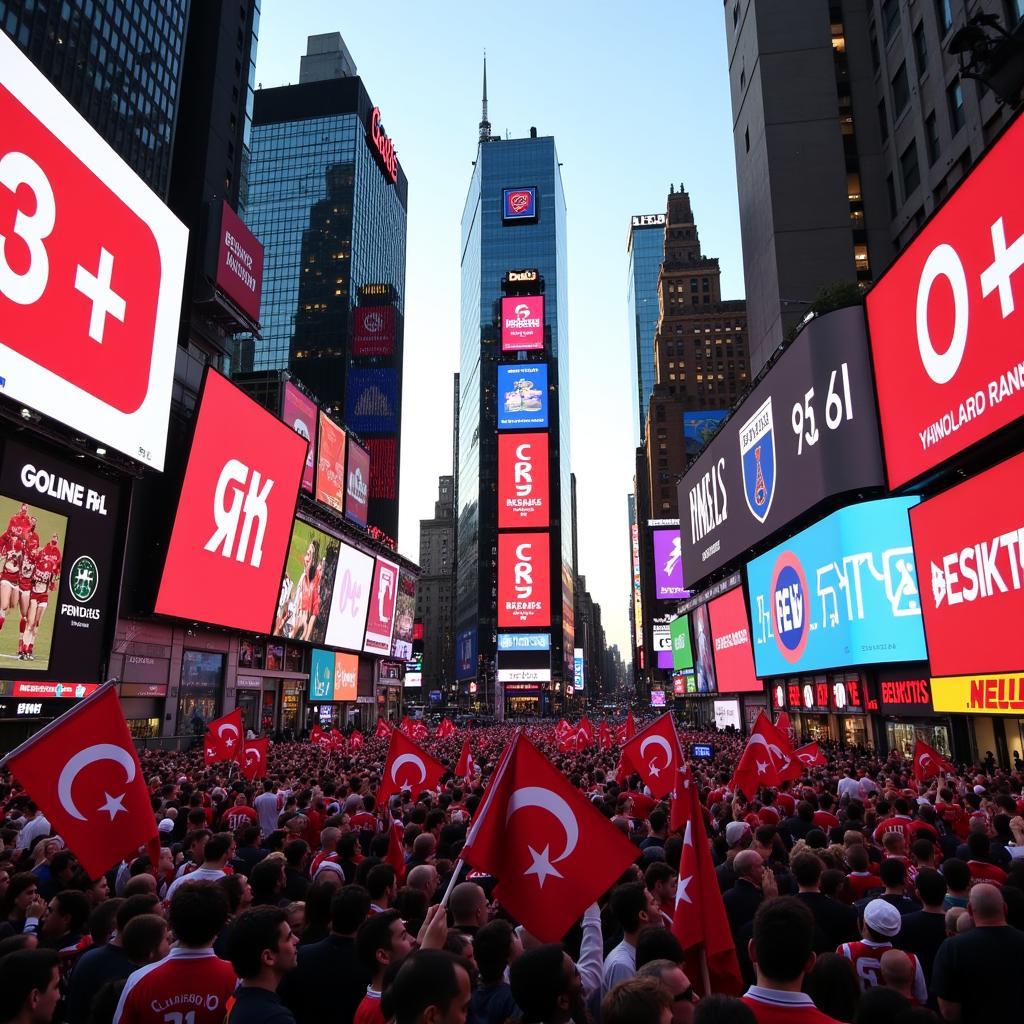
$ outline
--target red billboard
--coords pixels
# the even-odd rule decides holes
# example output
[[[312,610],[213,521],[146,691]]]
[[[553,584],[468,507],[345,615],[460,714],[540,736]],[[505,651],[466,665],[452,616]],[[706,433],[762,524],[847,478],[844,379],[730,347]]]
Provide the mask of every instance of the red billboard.
[[[539,295],[533,296],[511,296],[502,298],[501,305],[502,329],[501,333],[502,351],[523,351],[544,349],[544,297]]]
[[[914,479],[1024,414],[1020,340],[1024,326],[1024,283],[1017,272],[1024,266],[1024,199],[1019,188],[1020,167],[1024,164],[1024,119],[1018,119],[986,155],[867,295],[867,308],[889,485],[894,488]]]
[[[762,681],[756,677],[749,627],[742,588],[737,587],[709,602],[709,610],[715,667],[719,693],[751,693],[764,691]]]
[[[1024,455],[1019,455],[909,510],[925,634],[932,677],[1020,671],[1024,658],[1020,638],[1020,625],[1024,617],[1024,513],[1019,499],[1024,470]]]
[[[499,529],[542,528],[549,526],[549,490],[548,433],[521,434],[506,432],[498,434],[498,467],[497,484]]]
[[[350,436],[348,440],[348,453],[345,504],[345,515],[363,527],[367,525],[370,475],[370,456],[368,451],[360,445]]]
[[[155,606],[156,613],[261,633],[270,633],[307,449],[303,439],[219,374],[208,370],[196,420],[195,431]]]
[[[317,404],[301,392],[292,383],[285,383],[284,388],[281,419],[309,443],[302,480],[302,489],[309,493],[313,493],[314,483],[316,442],[317,432]]]
[[[393,306],[359,306],[354,311],[354,321],[352,345],[352,354],[356,356],[385,356],[394,354],[395,332],[395,312]]]
[[[344,511],[346,435],[344,430],[322,412],[319,415],[319,433],[315,495],[316,500],[322,502],[340,513]]]
[[[398,592],[399,570],[397,564],[385,558],[377,556],[370,592],[370,600],[363,649],[368,653],[378,654],[386,656],[390,655],[395,623],[395,611]]]
[[[551,616],[549,535],[545,533],[506,533],[498,535],[498,568],[497,619],[499,628],[532,627],[545,627],[550,625]]]
[[[216,287],[222,291],[254,322],[258,322],[260,313],[263,260],[263,247],[225,200],[222,204],[218,255],[215,278]]]

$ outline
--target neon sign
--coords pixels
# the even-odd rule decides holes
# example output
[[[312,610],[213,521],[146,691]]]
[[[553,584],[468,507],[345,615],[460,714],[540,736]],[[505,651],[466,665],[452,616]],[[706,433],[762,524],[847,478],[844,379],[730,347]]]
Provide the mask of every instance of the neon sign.
[[[387,136],[382,126],[379,107],[374,107],[371,114],[369,137],[383,170],[392,183],[396,183],[398,175],[398,165],[397,156],[393,140]]]

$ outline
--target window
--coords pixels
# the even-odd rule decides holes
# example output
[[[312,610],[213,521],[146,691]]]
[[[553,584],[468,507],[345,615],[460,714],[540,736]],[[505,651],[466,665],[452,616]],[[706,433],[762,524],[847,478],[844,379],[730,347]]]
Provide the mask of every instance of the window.
[[[928,64],[928,59],[927,44],[925,35],[923,22],[919,22],[914,31],[913,35],[914,49],[917,65],[918,78],[922,76],[927,68]]]
[[[744,133],[745,143],[745,151],[749,153],[750,146],[749,129],[750,127],[746,128]]]
[[[920,183],[920,174],[915,140],[904,150],[900,157],[900,165],[904,200],[908,199]]]
[[[953,20],[951,0],[935,0],[936,14],[941,33],[944,37],[952,27]]]
[[[889,133],[887,111],[884,97],[879,102],[877,108],[880,133],[883,143],[888,139]]]
[[[894,108],[893,112],[894,118],[898,118],[905,109],[909,101],[909,88],[907,74],[906,63],[902,62],[897,70],[892,80],[892,95]]]
[[[929,165],[934,164],[939,155],[939,140],[938,136],[936,116],[934,110],[925,118],[925,132]]]
[[[1024,19],[1024,0],[1007,0],[1007,23],[1009,27],[1012,27],[1018,22]]]
[[[947,96],[952,134],[955,135],[963,127],[965,122],[964,103],[961,83],[958,79],[947,88]]]
[[[873,70],[877,72],[879,70],[880,62],[877,38],[877,34],[873,23],[869,29],[869,35],[870,51]]]
[[[733,24],[734,28],[737,26],[739,17],[740,6],[738,0],[733,5],[732,15],[733,19]]]
[[[891,41],[899,29],[899,7],[898,0],[883,0],[881,14],[883,29],[883,37],[887,45]]]

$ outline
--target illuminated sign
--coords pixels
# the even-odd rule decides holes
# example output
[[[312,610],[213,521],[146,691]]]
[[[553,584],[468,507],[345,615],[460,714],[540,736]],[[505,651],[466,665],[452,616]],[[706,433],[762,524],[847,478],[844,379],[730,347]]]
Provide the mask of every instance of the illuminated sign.
[[[714,658],[718,693],[750,693],[763,691],[762,681],[756,677],[746,611],[742,589],[737,588],[711,601],[708,605],[714,649]]]
[[[309,493],[313,493],[316,464],[315,460],[318,410],[315,402],[305,395],[289,381],[284,386],[281,419],[308,443],[306,464],[302,479],[302,489]]]
[[[398,371],[394,368],[351,368],[348,372],[345,387],[345,421],[348,428],[360,434],[393,433],[397,431],[399,410],[398,405]]]
[[[394,354],[395,338],[395,309],[391,306],[359,306],[353,311],[354,319],[352,346],[352,354],[356,356],[385,356]]]
[[[3,212],[0,216],[0,370],[3,394],[158,470],[163,469],[176,353],[188,231],[164,204],[57,91],[5,34],[0,33],[0,118],[5,142],[0,167]]]
[[[369,490],[371,475],[371,461],[369,452],[355,441],[351,434],[348,439],[348,450],[346,475],[345,516],[361,526],[366,526],[368,517]]]
[[[385,175],[393,184],[397,182],[398,174],[398,163],[396,151],[393,140],[388,137],[383,127],[379,107],[374,107],[371,112],[370,119],[370,126],[368,136],[371,144],[371,148]]]
[[[881,679],[879,683],[879,695],[883,711],[890,714],[916,714],[922,709],[928,710],[932,709],[932,699],[930,681],[927,677],[901,679]]]
[[[258,322],[260,314],[262,277],[264,250],[262,245],[248,229],[226,200],[222,202],[218,259],[215,277],[216,287],[222,291],[254,322]]]
[[[677,671],[693,669],[693,653],[689,633],[689,620],[687,615],[681,615],[672,619],[669,624],[672,658],[672,668]]]
[[[526,187],[522,188],[512,188],[503,190],[502,218],[504,223],[517,222],[531,222],[537,220],[537,191],[535,187]]]
[[[716,728],[723,729],[732,726],[737,730],[741,728],[740,706],[738,700],[714,700],[714,713]]]
[[[632,598],[633,604],[634,624],[636,643],[639,648],[642,644],[643,626],[643,613],[641,591],[640,554],[639,541],[639,528],[635,523],[630,525],[633,587]]]
[[[504,296],[501,301],[501,346],[503,352],[518,351],[541,350],[544,345],[544,297],[539,295],[529,296]]]
[[[499,628],[522,627],[544,627],[550,625],[550,560],[549,537],[548,533],[503,533],[498,536],[497,623]]]
[[[502,651],[527,650],[550,650],[550,633],[518,633],[514,634],[504,633],[499,633],[497,637],[497,650]]]
[[[404,660],[410,659],[413,654],[413,634],[417,578],[403,568],[399,575],[398,592],[395,611],[395,623],[392,650],[392,656]]]
[[[657,529],[652,532],[655,576],[655,597],[660,600],[676,600],[690,597],[689,592],[685,590],[681,554],[681,537],[678,527],[667,529]]]
[[[28,682],[14,681],[11,696],[68,699],[80,699],[90,695],[98,689],[100,684],[92,683]]]
[[[475,628],[459,632],[456,643],[456,678],[460,680],[475,677],[477,672],[477,640]]]
[[[1018,673],[995,676],[968,676],[931,679],[933,706],[936,711],[958,713],[1024,715],[1024,675]]]
[[[346,436],[345,431],[324,413],[319,413],[319,435],[315,492],[316,499],[339,512],[344,511]]]
[[[652,690],[650,694],[650,703],[652,707],[664,708],[666,705],[666,694],[664,690]]]
[[[315,649],[312,652],[309,691],[309,700],[315,702],[356,701],[359,663],[358,655]]]
[[[370,590],[374,564],[374,557],[342,542],[338,552],[325,639],[324,643],[351,651],[360,651],[362,647],[370,599]]]
[[[496,672],[497,681],[501,683],[529,683],[534,684],[542,682],[549,682],[551,678],[550,668],[546,669],[512,669],[498,668]]]
[[[370,600],[363,651],[375,654],[390,655],[395,623],[395,616],[398,594],[399,568],[397,564],[381,556],[377,556],[373,579],[370,589]]]
[[[545,527],[549,525],[549,488],[548,433],[504,433],[498,435],[498,470],[497,479],[498,529]]]
[[[539,272],[535,269],[515,271],[509,271],[506,276],[507,283],[533,283],[539,281]]]
[[[340,541],[303,521],[296,519],[294,525],[279,593],[279,601],[272,632],[276,636],[324,644],[332,582],[335,578]]]
[[[710,624],[707,604],[701,604],[690,612],[693,637],[696,677],[696,692],[700,694],[708,694],[717,692],[717,683],[715,674]]]
[[[664,226],[666,222],[666,213],[659,213],[651,215],[635,215],[631,217],[631,227],[660,226]]]
[[[393,436],[384,438],[364,438],[364,444],[370,455],[370,499],[394,500],[397,495],[397,474],[396,470],[397,450],[397,440]]]
[[[580,648],[574,648],[574,691],[584,691],[585,685],[584,651]]]
[[[710,760],[713,756],[714,749],[712,744],[696,743],[690,744],[690,754],[692,759],[706,759]],[[720,702],[716,702],[716,727],[723,728],[726,726],[718,725],[717,712],[717,707]]]
[[[548,366],[544,363],[517,363],[497,366],[497,426],[499,430],[540,428],[548,429]]]

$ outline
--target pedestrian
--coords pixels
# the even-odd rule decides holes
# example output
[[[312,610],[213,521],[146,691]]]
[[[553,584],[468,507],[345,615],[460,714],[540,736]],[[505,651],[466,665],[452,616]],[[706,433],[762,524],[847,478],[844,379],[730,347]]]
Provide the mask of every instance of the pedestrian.
[[[278,989],[283,978],[296,967],[298,938],[292,930],[285,912],[279,908],[261,907],[246,911],[237,918],[232,929],[229,944],[230,962],[241,982],[235,993],[226,1024],[295,1024],[295,1017],[282,1003],[278,995]]]

